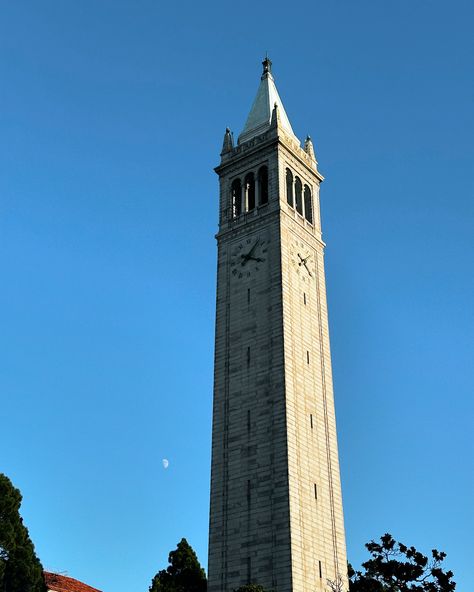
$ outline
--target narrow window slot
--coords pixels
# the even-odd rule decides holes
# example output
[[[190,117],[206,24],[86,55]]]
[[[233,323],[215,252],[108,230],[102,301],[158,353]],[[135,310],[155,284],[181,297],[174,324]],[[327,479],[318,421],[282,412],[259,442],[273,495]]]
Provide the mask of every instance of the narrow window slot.
[[[247,295],[247,302],[249,306],[250,304],[250,288],[248,288]]]
[[[315,482],[314,487],[314,494],[316,501],[318,498],[317,485]]]
[[[322,575],[322,564],[320,560],[319,563],[319,576],[320,578],[324,577]]]
[[[248,346],[247,349],[247,366],[251,365],[250,364],[250,346]]]
[[[250,434],[251,424],[251,412],[249,409],[247,412],[247,429]]]
[[[304,305],[305,305],[307,304],[306,293],[303,293],[303,295]]]
[[[307,364],[311,363],[310,362],[310,354],[308,350],[307,352]]]
[[[310,414],[310,424],[312,430],[313,428],[313,416],[314,415]]]

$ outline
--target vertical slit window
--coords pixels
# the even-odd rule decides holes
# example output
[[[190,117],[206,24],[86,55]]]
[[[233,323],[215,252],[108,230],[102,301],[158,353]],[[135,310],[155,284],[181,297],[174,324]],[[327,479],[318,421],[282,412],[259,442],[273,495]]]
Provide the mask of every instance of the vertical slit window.
[[[320,578],[324,577],[322,575],[322,564],[320,560],[319,563],[319,576]]]
[[[310,426],[312,430],[313,428],[313,416],[314,415],[310,414]]]
[[[244,183],[245,189],[246,207],[246,211],[252,211],[255,207],[255,181],[253,173],[249,173],[245,178],[245,185]]]
[[[292,207],[294,207],[293,183],[293,175],[291,171],[287,168],[286,171],[286,191],[287,203]]]
[[[251,491],[251,484],[250,480],[247,480],[247,501],[250,505]]]
[[[266,166],[262,166],[258,172],[258,187],[259,201],[259,205],[263,205],[268,203],[268,170]]]
[[[298,176],[295,179],[295,198],[296,208],[297,212],[301,215],[303,215],[303,208],[302,187],[302,183]]]
[[[310,362],[310,354],[308,350],[307,351],[307,364],[311,363]]]
[[[303,297],[304,305],[308,304],[307,303],[306,297],[306,293],[303,293]]]
[[[313,217],[312,198],[311,191],[308,185],[304,185],[304,211],[306,220],[312,224],[313,222]]]
[[[317,501],[318,498],[317,485],[315,482],[314,487],[314,496]]]
[[[249,410],[247,410],[247,430],[250,434],[251,424],[251,411]]]
[[[247,366],[251,365],[250,364],[250,346],[248,346],[247,349]]]
[[[250,288],[248,288],[247,295],[247,304],[250,305]]]
[[[235,218],[239,217],[242,211],[242,192],[241,183],[240,179],[235,179],[232,183],[231,187],[232,209],[232,217]]]

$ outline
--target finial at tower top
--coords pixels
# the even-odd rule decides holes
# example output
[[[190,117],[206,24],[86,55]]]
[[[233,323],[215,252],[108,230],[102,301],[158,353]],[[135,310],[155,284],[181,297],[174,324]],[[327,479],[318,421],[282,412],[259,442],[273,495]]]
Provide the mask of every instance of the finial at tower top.
[[[272,62],[269,58],[267,54],[266,54],[265,58],[262,63],[263,67],[263,71],[262,78],[267,74],[271,74],[271,70]]]

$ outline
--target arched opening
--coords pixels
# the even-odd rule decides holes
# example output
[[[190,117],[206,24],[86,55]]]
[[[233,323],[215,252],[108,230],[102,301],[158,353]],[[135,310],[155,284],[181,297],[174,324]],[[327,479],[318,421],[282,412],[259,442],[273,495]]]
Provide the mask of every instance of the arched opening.
[[[299,177],[295,177],[295,199],[296,209],[299,214],[303,215],[303,209],[302,188],[302,183]]]
[[[293,184],[293,175],[291,171],[287,167],[286,172],[286,191],[287,203],[292,207],[294,207]]]
[[[312,198],[311,191],[308,185],[304,185],[304,211],[306,220],[312,224],[313,222],[313,217]]]
[[[231,187],[232,207],[232,217],[236,218],[240,216],[242,211],[242,192],[241,183],[240,179],[235,179],[232,183]]]
[[[268,170],[266,166],[262,166],[258,172],[258,185],[259,205],[263,205],[268,203]]]
[[[253,173],[249,173],[245,178],[244,189],[245,187],[245,195],[246,211],[252,211],[255,207],[255,181]]]

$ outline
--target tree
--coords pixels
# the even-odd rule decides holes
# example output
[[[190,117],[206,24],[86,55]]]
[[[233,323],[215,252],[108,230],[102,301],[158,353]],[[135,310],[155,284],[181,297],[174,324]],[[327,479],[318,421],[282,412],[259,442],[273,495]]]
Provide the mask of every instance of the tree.
[[[0,591],[5,592],[45,592],[46,588],[44,583],[42,566],[35,553],[34,547],[19,512],[22,499],[20,491],[14,487],[9,478],[0,472]]]
[[[344,581],[344,580],[340,574],[338,574],[335,580],[333,580],[327,579],[327,584],[330,591],[331,592],[345,592],[346,588]]]
[[[252,583],[251,584],[247,584],[240,587],[233,592],[266,592],[266,590],[261,585]]]
[[[452,571],[444,571],[441,565],[447,554],[432,549],[430,559],[415,549],[394,540],[392,536],[387,533],[381,537],[381,542],[370,541],[366,546],[372,557],[361,565],[366,572],[354,571],[349,565],[350,592],[451,592],[455,590],[456,584],[452,579],[453,575]]]
[[[170,565],[164,570],[159,571],[155,576],[149,589],[150,592],[206,592],[207,588],[207,581],[205,573],[199,562],[196,554],[184,537],[178,544],[176,550],[170,552],[168,561]]]

